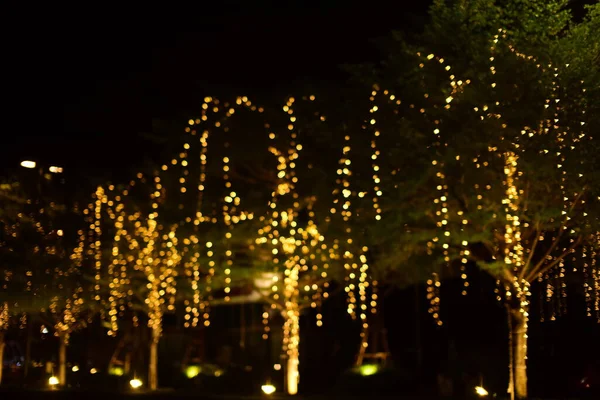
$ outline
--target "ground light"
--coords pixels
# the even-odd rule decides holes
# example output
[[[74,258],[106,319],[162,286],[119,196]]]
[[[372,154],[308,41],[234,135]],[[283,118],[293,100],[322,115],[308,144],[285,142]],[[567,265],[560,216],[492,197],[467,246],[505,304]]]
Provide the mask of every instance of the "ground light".
[[[379,366],[371,364],[367,364],[359,367],[358,370],[359,374],[363,376],[370,376],[376,374],[379,370]]]
[[[52,388],[56,387],[60,383],[59,379],[55,376],[51,376],[48,381],[49,386],[53,387]]]
[[[201,367],[196,365],[189,365],[185,370],[185,374],[188,379],[192,379],[199,375],[201,372]]]
[[[480,396],[480,397],[484,397],[488,395],[488,391],[484,388],[482,386],[478,386],[474,388],[476,389],[475,390],[476,394]]]
[[[267,395],[269,395],[273,394],[276,390],[275,386],[271,384],[266,384],[261,386],[262,391]]]
[[[116,366],[118,367],[113,367],[108,370],[109,375],[118,376],[123,376],[124,374],[124,369],[121,367]]]
[[[139,389],[143,384],[143,382],[139,379],[135,378],[131,380],[130,381],[129,383],[132,389]]]

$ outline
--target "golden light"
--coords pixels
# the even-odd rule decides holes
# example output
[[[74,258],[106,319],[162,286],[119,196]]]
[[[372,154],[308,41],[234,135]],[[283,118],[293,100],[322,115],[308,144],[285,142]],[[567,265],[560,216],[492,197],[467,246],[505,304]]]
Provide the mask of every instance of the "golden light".
[[[60,384],[59,379],[55,376],[51,376],[48,381],[48,384],[51,386],[56,386]]]
[[[476,394],[480,396],[480,397],[484,397],[488,395],[488,391],[484,388],[480,386],[476,386],[475,389]]]
[[[276,390],[275,386],[274,386],[271,384],[266,384],[261,386],[262,391],[267,395],[269,395],[273,394]]]
[[[135,378],[131,380],[130,381],[129,383],[132,389],[138,389],[143,386],[143,382],[139,379]]]
[[[50,166],[49,169],[50,172],[53,173],[61,173],[63,172],[63,168],[61,167],[54,166]]]
[[[79,367],[76,365],[72,367],[72,372],[77,372],[79,371]]]
[[[371,364],[367,364],[359,367],[359,371],[360,375],[365,376],[370,376],[375,374],[379,371],[379,367],[376,365]]]
[[[124,374],[124,370],[122,367],[116,366],[118,367],[113,367],[109,369],[108,373],[110,374],[108,375],[119,376],[123,376]]]
[[[25,168],[35,168],[36,166],[36,162],[32,161],[24,160],[26,161],[22,161],[20,165]]]
[[[274,364],[274,370],[278,371],[281,370],[281,364]]]
[[[188,379],[192,379],[199,375],[201,372],[201,367],[196,365],[191,365],[186,368],[185,373]]]
[[[92,375],[97,373],[98,372],[96,368],[91,368],[90,370],[90,374],[92,374]]]

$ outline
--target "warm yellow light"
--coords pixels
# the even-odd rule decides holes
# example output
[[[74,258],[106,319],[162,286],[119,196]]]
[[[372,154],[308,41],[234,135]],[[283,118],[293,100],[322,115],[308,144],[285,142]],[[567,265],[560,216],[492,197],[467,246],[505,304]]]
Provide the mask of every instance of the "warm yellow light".
[[[116,366],[118,367],[113,367],[109,369],[108,373],[110,374],[108,375],[119,376],[123,376],[124,374],[124,370],[122,367]]]
[[[48,381],[49,385],[52,386],[56,386],[60,384],[59,379],[55,376],[51,376]]]
[[[20,165],[25,168],[35,168],[36,166],[36,162],[32,161],[28,161],[26,160],[27,161],[22,161]]]
[[[137,389],[141,388],[143,384],[142,381],[136,378],[133,379],[129,381],[129,387],[130,385],[132,389]]]
[[[61,173],[63,172],[63,168],[61,167],[54,166],[50,166],[49,169],[50,172],[53,173]]]
[[[192,366],[188,366],[185,371],[185,376],[186,374],[187,378],[192,379],[199,375],[201,371],[201,367],[196,365],[190,365]]]
[[[98,372],[96,368],[91,368],[90,370],[90,374],[96,374]]]
[[[72,367],[72,372],[77,372],[79,371],[79,367],[76,365]]]
[[[360,375],[365,376],[370,376],[375,374],[379,371],[379,367],[377,365],[367,364],[368,365],[363,365],[359,367],[359,371]]]
[[[278,371],[281,370],[281,364],[274,364],[274,370]]]
[[[143,384],[141,380],[136,378],[133,379],[129,381],[131,382],[129,382],[132,389],[139,389]]]
[[[484,388],[480,386],[476,386],[475,389],[476,394],[482,397],[484,397],[488,395],[488,391]]]
[[[275,386],[274,386],[270,384],[266,384],[261,386],[262,391],[267,395],[269,395],[273,394],[276,390]]]

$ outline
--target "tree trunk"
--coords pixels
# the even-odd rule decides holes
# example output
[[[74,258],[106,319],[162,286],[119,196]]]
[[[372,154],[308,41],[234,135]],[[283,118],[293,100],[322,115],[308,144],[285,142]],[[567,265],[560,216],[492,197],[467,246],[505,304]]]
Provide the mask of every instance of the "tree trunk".
[[[59,385],[65,387],[66,385],[66,359],[67,341],[68,339],[66,335],[62,334],[59,337],[59,377],[58,375],[59,381]]]
[[[288,356],[287,365],[287,386],[286,384],[288,395],[294,395],[298,393],[298,389],[299,371],[298,367],[299,365],[299,356],[298,352],[294,352]]]
[[[158,372],[157,368],[158,362],[158,345],[160,338],[160,330],[156,328],[153,328],[152,331],[150,347],[149,365],[148,378],[148,388],[151,390],[156,390],[158,387]]]
[[[287,347],[288,349],[287,353],[286,378],[286,387],[288,395],[295,395],[298,393],[299,377],[299,349],[300,335],[299,314],[299,310],[297,309],[297,303],[294,303],[296,307],[292,312],[288,314],[288,319],[286,322],[287,328],[289,331]]]
[[[0,330],[0,384],[2,384],[3,361],[4,349],[5,347],[4,336],[5,335],[4,331]]]
[[[361,331],[361,339],[359,347],[358,354],[356,358],[355,365],[358,367],[362,366],[365,354],[368,346],[369,338],[369,332],[368,328],[366,329],[362,328]]]
[[[511,345],[512,343],[512,369],[514,376],[514,383],[511,385],[516,399],[523,399],[527,398],[527,330],[527,319],[523,311],[518,307],[506,307],[509,313],[510,323],[512,330]]]
[[[508,338],[509,362],[509,379],[508,392],[510,395],[510,400],[515,400],[514,385],[514,357],[513,334],[513,329],[510,308],[507,303],[506,308],[507,312],[508,328],[509,333]]]

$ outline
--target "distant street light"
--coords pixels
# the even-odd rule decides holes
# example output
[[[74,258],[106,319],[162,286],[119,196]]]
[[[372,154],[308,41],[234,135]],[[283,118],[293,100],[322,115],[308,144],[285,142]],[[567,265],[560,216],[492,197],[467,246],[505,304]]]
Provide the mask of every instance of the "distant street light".
[[[31,169],[36,167],[36,162],[32,161],[24,160],[26,161],[22,161],[20,165],[25,168],[27,168]]]
[[[54,166],[50,166],[49,169],[50,172],[53,173],[61,173],[63,172],[63,168],[61,167]]]

